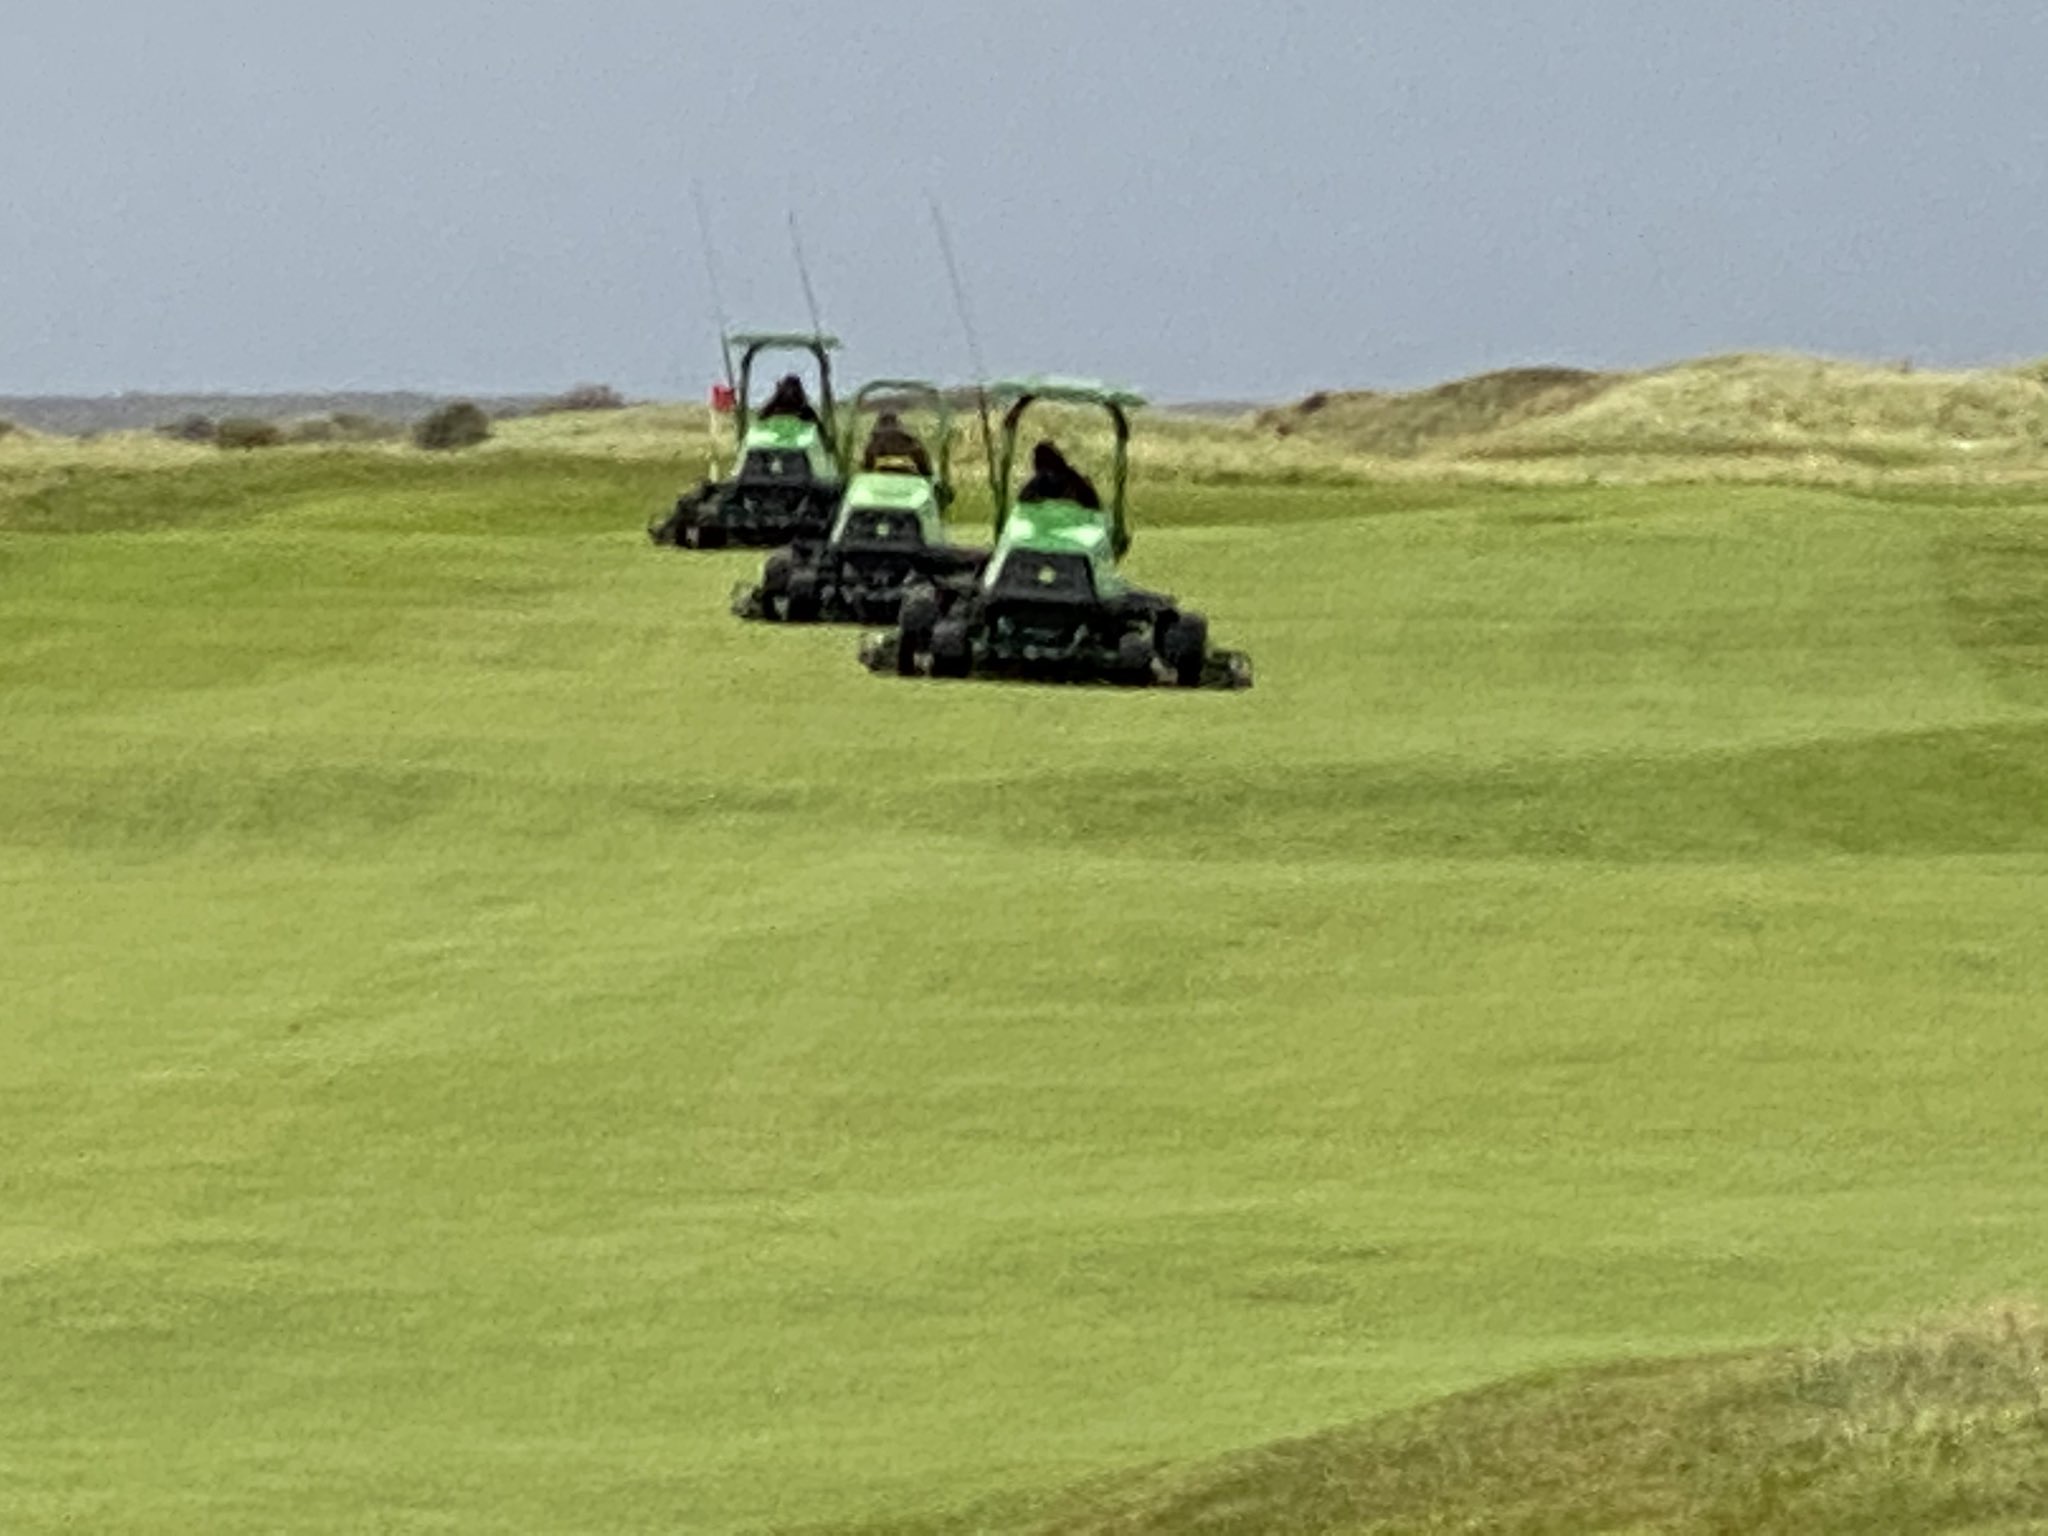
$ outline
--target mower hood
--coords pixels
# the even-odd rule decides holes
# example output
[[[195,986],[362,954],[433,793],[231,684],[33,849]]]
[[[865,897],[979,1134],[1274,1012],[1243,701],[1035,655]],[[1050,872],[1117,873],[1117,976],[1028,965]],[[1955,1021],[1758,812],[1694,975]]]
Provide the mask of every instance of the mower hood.
[[[748,429],[744,446],[748,449],[808,450],[819,443],[822,435],[819,427],[798,417],[788,416],[775,416],[755,419]]]
[[[881,471],[869,471],[855,475],[848,485],[845,498],[848,507],[866,507],[915,512],[937,508],[937,496],[932,482],[921,475]]]
[[[1115,559],[1113,534],[1105,514],[1070,501],[1050,500],[1018,503],[1009,515],[984,579],[991,588],[1000,577],[1005,560],[1015,550],[1041,554],[1078,556],[1088,562],[1097,592],[1105,597],[1125,589]]]

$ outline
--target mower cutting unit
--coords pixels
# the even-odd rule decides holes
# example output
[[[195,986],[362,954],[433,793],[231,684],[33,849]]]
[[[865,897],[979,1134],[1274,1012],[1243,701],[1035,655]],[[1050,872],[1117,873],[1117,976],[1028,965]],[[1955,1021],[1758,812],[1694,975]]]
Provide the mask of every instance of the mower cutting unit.
[[[706,480],[648,529],[654,543],[682,548],[713,549],[729,545],[773,547],[804,537],[823,537],[829,529],[842,492],[844,478],[836,442],[831,353],[840,345],[834,337],[815,333],[739,333],[726,338],[728,350],[739,349],[739,364],[733,394],[737,470],[729,480]],[[790,350],[810,355],[818,368],[817,423],[787,415],[757,416],[749,403],[755,364],[764,353]]]
[[[865,417],[881,409],[914,410],[931,419],[936,461],[922,464],[910,456],[883,456],[851,476],[827,537],[798,540],[767,557],[760,582],[735,590],[732,610],[744,619],[792,623],[890,623],[897,618],[906,590],[916,582],[971,580],[988,560],[987,551],[955,545],[944,518],[953,496],[950,474],[953,427],[949,405],[938,387],[925,381],[881,380],[862,386],[848,409],[849,433],[842,447],[842,461],[850,465],[861,457],[857,439]]]
[[[860,657],[872,671],[950,678],[985,676],[1238,689],[1252,684],[1251,660],[1243,652],[1211,650],[1205,617],[1180,607],[1173,597],[1131,586],[1118,567],[1131,542],[1126,513],[1131,411],[1145,403],[1136,394],[1089,381],[1037,378],[998,383],[992,392],[1009,403],[1003,419],[999,462],[991,468],[997,519],[994,547],[979,573],[915,583],[907,590],[894,629],[865,637]],[[1113,480],[1108,507],[1100,511],[1075,500],[1015,500],[1019,426],[1038,402],[1098,407],[1108,414],[1114,431]]]

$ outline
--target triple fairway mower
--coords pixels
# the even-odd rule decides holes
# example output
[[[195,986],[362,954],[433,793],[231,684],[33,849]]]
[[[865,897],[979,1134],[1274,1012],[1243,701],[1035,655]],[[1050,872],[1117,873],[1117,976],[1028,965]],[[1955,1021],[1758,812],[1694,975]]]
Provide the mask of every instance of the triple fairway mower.
[[[892,623],[899,614],[906,591],[914,585],[973,579],[987,562],[987,550],[956,546],[944,518],[951,499],[952,412],[940,388],[926,381],[879,380],[863,386],[847,410],[849,432],[842,446],[842,460],[851,466],[861,458],[860,437],[866,418],[881,411],[914,412],[931,423],[929,438],[937,457],[923,462],[904,451],[880,452],[851,476],[828,534],[823,539],[800,539],[768,556],[759,582],[735,591],[732,610],[743,619],[788,623]],[[901,441],[880,447],[904,449],[916,445]]]
[[[736,348],[740,357],[733,387],[736,469],[732,479],[707,481],[678,500],[673,510],[648,528],[656,545],[705,550],[728,546],[775,547],[803,538],[823,538],[830,529],[845,480],[836,439],[831,354],[839,346],[835,337],[814,333],[739,333],[725,337],[728,359]],[[749,403],[756,360],[770,352],[799,352],[815,360],[818,380],[814,422],[790,414],[758,415]]]
[[[992,393],[1007,404],[991,486],[996,510],[995,546],[978,572],[913,582],[906,590],[895,628],[865,637],[859,654],[872,671],[941,678],[1000,677],[1238,689],[1252,685],[1251,659],[1242,652],[1211,649],[1205,616],[1180,607],[1173,597],[1131,586],[1118,567],[1131,542],[1126,514],[1131,411],[1145,403],[1137,394],[1086,380],[1031,378],[993,385]],[[1112,490],[1106,510],[1085,505],[1080,496],[1025,500],[1014,483],[1020,425],[1039,402],[1099,408],[1109,415],[1114,434]]]

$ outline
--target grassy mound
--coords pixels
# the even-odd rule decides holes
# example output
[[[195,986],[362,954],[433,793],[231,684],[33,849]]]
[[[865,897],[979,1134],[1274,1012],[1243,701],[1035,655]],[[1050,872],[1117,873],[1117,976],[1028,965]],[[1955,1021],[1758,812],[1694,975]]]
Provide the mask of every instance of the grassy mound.
[[[2032,1307],[2004,1307],[1889,1339],[1819,1352],[1783,1349],[1543,1374],[1336,1431],[1184,1469],[1097,1483],[1005,1528],[1051,1536],[1244,1536],[1272,1532],[1344,1536],[1420,1531],[1689,1533],[2018,1531],[2048,1522],[2048,1326]]]
[[[2040,368],[1935,372],[1795,356],[1745,354],[1691,361],[1642,373],[1589,373],[1571,369],[1531,368],[1491,373],[1411,393],[1323,393],[1255,418],[1259,430],[1278,438],[1302,437],[1349,453],[1483,462],[1559,458],[1635,462],[1651,459],[1822,459],[1878,468],[1913,467],[1951,461],[2036,459],[2048,445],[2048,391]]]
[[[1359,391],[1314,394],[1293,405],[1260,413],[1257,424],[1281,438],[1302,434],[1364,453],[1399,456],[1421,453],[1439,445],[1491,433],[1522,422],[1569,412],[1601,395],[1625,376],[1550,367],[1500,370],[1406,394]]]
[[[1830,454],[1880,465],[1917,463],[1954,451],[1988,453],[2036,452],[2048,442],[2048,386],[2022,371],[1923,372],[1793,356],[1736,356],[1693,362],[1633,377],[1561,416],[1510,423],[1484,443],[1463,444],[1463,451],[1486,455],[1691,453],[1765,455]]]

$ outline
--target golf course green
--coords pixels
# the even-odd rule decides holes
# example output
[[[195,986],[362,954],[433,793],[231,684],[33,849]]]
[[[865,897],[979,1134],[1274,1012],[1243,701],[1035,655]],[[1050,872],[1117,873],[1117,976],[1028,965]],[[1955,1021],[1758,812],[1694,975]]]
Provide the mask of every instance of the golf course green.
[[[1832,1340],[2045,1290],[2048,1240],[2048,494],[2034,488],[1139,484],[1132,575],[1187,597],[1258,669],[1243,695],[909,682],[863,672],[851,630],[745,627],[725,607],[760,556],[653,551],[639,528],[681,485],[675,464],[530,449],[463,457],[315,450],[0,473],[0,1505],[8,1533],[668,1532],[931,1528],[1030,1529],[1061,1491],[1332,1429],[1534,1372]]]

